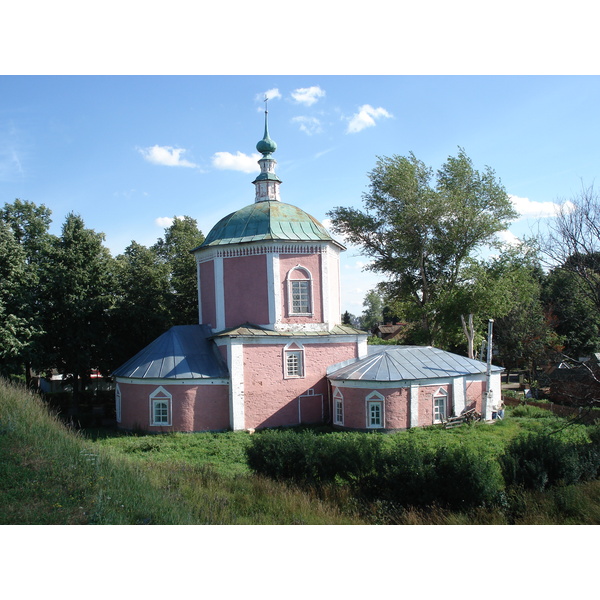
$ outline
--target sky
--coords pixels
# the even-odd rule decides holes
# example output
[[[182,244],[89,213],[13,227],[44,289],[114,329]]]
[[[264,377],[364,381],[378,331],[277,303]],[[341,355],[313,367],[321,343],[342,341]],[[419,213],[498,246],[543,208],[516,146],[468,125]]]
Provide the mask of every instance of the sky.
[[[105,244],[116,256],[133,241],[146,245],[154,244],[174,217],[193,216],[205,236],[220,218],[255,201],[253,180],[258,171],[256,144],[263,136],[265,96],[269,98],[269,132],[278,145],[276,171],[281,180],[281,200],[301,208],[328,226],[327,212],[338,206],[362,207],[362,194],[368,190],[369,174],[379,156],[414,155],[436,170],[462,147],[478,169],[492,167],[521,215],[502,236],[506,241],[529,235],[555,212],[556,205],[576,195],[582,184],[593,184],[600,168],[599,132],[600,76],[405,75],[1,75],[0,84],[0,203],[21,198],[52,209],[52,233],[58,234],[68,212],[80,213],[88,227],[105,234]],[[383,276],[363,270],[369,259],[350,246],[341,256],[342,310],[360,315],[364,296]]]

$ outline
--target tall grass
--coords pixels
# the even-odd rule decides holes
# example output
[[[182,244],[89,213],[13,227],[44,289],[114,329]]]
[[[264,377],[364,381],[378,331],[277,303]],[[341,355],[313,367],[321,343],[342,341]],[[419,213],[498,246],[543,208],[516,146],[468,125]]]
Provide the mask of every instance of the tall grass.
[[[292,487],[248,474],[222,474],[208,464],[192,464],[185,460],[138,460],[120,449],[97,443],[68,427],[52,414],[38,397],[0,379],[0,524],[245,524],[252,523],[285,524],[346,524],[363,522],[355,516],[344,514],[331,505]]]

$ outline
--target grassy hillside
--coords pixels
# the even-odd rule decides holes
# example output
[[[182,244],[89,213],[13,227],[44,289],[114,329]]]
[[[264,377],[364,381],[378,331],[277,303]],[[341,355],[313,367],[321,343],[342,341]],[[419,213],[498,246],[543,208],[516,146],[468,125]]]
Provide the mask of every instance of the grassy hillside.
[[[62,424],[36,396],[0,380],[0,524],[295,524],[350,524],[362,522],[357,517],[343,515],[337,510],[301,491],[246,473],[241,465],[225,474],[208,464],[186,460],[184,455],[152,461],[151,445],[164,438],[124,437],[138,450],[128,451],[94,442]],[[151,460],[136,460],[137,452]],[[212,457],[212,464],[228,463]],[[237,454],[243,452],[242,445],[238,445]]]

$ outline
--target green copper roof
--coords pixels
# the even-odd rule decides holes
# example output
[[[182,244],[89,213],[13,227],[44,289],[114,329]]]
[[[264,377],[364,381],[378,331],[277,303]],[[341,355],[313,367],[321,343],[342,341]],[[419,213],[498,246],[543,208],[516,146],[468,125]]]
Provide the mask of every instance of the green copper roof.
[[[339,243],[334,240],[323,226],[313,217],[295,206],[278,201],[265,201],[251,204],[221,219],[212,229],[203,243],[197,249],[215,246],[267,240],[306,241],[331,241],[343,248]]]

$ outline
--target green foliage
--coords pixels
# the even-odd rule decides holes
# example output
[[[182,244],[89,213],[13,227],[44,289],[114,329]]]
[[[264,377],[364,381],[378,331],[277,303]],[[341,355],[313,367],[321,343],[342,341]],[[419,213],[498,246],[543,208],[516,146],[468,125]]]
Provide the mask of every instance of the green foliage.
[[[279,430],[263,431],[253,437],[252,442],[246,449],[248,465],[253,471],[277,480],[288,480],[307,486],[317,486],[334,482],[338,477],[346,481],[353,481],[372,471],[375,467],[381,446],[381,438],[375,435],[369,436],[345,433],[318,435],[311,431]]]
[[[600,316],[589,295],[583,287],[582,279],[567,268],[556,268],[550,272],[544,283],[542,296],[546,309],[555,319],[555,332],[564,339],[564,353],[575,358],[585,356],[600,349]]]
[[[495,233],[502,230],[517,216],[505,190],[488,166],[481,173],[475,169],[463,150],[459,149],[457,157],[449,157],[434,177],[433,171],[411,153],[408,157],[379,158],[374,169],[369,173],[371,190],[363,196],[365,211],[339,207],[329,213],[334,232],[343,236],[373,259],[369,269],[386,275],[392,279],[386,288],[390,296],[407,303],[410,308],[409,320],[420,322],[429,344],[438,338],[442,324],[438,320],[448,296],[456,286],[465,261],[481,246],[493,243]]]
[[[171,297],[168,266],[164,261],[160,260],[155,250],[132,242],[122,255],[117,256],[115,263],[115,302],[110,314],[110,361],[114,369],[123,363],[168,329],[173,323],[171,312]]]
[[[107,341],[109,337],[109,311],[112,305],[114,261],[107,248],[103,245],[104,235],[86,228],[83,219],[71,212],[65,219],[60,237],[52,241],[43,270],[45,282],[43,300],[44,304],[43,323],[44,334],[41,340],[41,349],[35,366],[44,370],[56,367],[62,374],[71,375],[77,384],[73,386],[76,404],[80,380],[85,379],[94,368],[107,369]]]
[[[435,504],[456,509],[480,506],[495,501],[503,486],[497,464],[482,452],[467,446],[422,447],[410,442],[405,444],[401,444],[384,454],[375,474],[361,482],[360,493],[371,499],[377,498],[405,506],[428,506]]]
[[[505,452],[500,458],[500,462],[504,478],[508,485],[520,485],[525,488],[542,491],[548,486],[574,484],[581,480],[596,478],[600,465],[600,453],[597,445],[587,443],[568,441],[554,435],[549,435],[544,432],[528,434],[517,438],[507,445]]]
[[[195,257],[190,253],[204,241],[204,236],[197,226],[197,221],[189,216],[174,217],[171,225],[165,229],[164,237],[158,240],[152,249],[168,268],[170,291],[170,317],[174,325],[185,325],[197,322],[198,317],[197,294],[197,279]]]

